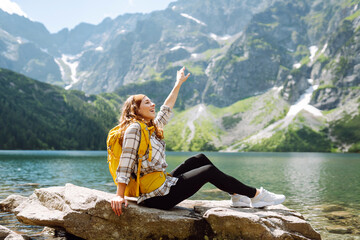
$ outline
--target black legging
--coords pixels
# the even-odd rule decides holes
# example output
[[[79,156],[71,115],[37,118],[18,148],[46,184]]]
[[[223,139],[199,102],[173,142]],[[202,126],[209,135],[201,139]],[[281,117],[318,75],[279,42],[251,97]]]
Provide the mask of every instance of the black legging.
[[[205,184],[209,182],[221,190],[231,194],[235,193],[248,196],[249,197],[254,197],[256,193],[256,188],[250,187],[242,183],[236,179],[222,172],[203,154],[199,154],[186,160],[172,171],[171,175],[178,178],[176,185],[172,186],[169,193],[167,195],[154,197],[144,200],[143,204],[148,207],[163,209],[170,209],[177,204],[193,195]]]

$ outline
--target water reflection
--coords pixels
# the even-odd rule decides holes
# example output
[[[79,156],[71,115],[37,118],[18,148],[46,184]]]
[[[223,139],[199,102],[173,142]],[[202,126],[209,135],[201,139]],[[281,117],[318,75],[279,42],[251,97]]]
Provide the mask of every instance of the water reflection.
[[[289,194],[288,198],[293,201],[299,204],[304,205],[311,203],[320,203],[322,198],[323,187],[321,185],[321,175],[323,170],[323,166],[327,161],[326,157],[322,155],[310,154],[289,154],[286,162],[286,166],[284,169],[284,175],[286,176],[286,180],[284,184],[287,185],[288,190],[290,194]]]

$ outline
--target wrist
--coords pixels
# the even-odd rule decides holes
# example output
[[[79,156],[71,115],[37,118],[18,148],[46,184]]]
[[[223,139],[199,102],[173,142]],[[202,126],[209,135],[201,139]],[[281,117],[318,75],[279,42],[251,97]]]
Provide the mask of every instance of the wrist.
[[[182,83],[183,82],[177,81],[174,86],[174,88],[179,87],[181,87]]]

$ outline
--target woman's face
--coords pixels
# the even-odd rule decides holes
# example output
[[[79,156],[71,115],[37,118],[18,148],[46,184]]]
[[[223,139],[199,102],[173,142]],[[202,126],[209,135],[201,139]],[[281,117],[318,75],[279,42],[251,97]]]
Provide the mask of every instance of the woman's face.
[[[140,103],[139,114],[147,121],[149,121],[155,119],[156,115],[155,109],[155,105],[146,95],[142,100],[141,105]]]

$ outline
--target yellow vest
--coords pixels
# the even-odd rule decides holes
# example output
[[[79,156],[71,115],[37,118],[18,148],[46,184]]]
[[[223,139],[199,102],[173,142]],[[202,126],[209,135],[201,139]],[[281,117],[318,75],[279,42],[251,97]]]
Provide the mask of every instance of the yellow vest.
[[[125,187],[125,196],[134,197],[138,197],[140,193],[148,193],[153,191],[160,187],[164,183],[166,179],[166,175],[162,172],[154,172],[147,174],[140,178],[141,165],[144,155],[149,148],[149,156],[148,161],[151,161],[152,153],[152,149],[150,139],[151,134],[154,132],[154,127],[148,127],[144,122],[137,121],[141,127],[141,135],[139,147],[138,152],[138,167],[136,176],[136,179],[131,176],[129,184]],[[122,144],[119,142],[121,134],[119,125],[109,131],[107,139],[107,146],[108,158],[109,170],[111,174],[116,185],[117,185],[116,178],[116,172],[119,165],[120,158],[122,151]]]

